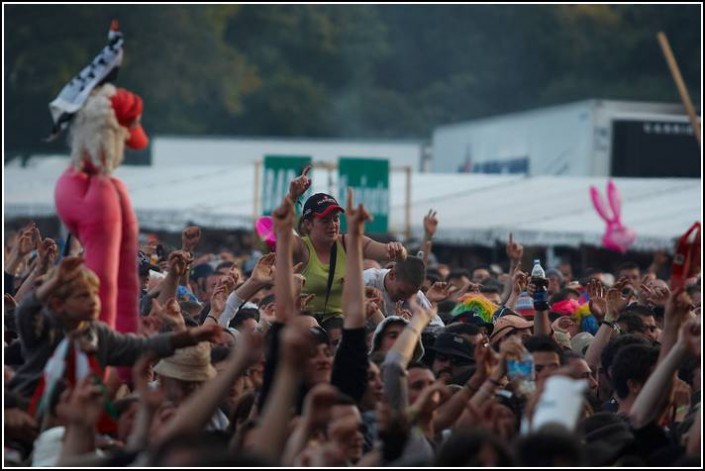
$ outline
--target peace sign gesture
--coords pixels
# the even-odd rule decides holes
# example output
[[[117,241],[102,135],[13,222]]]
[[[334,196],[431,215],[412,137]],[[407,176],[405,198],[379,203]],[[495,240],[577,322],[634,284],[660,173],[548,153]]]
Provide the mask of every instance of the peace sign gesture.
[[[290,182],[289,191],[289,197],[295,202],[300,196],[304,194],[307,189],[311,186],[311,180],[308,176],[308,174],[312,168],[312,164],[308,164],[302,171],[301,175]]]
[[[425,238],[429,240],[433,238],[437,229],[438,224],[437,213],[435,210],[429,210],[428,214],[424,218],[423,222],[425,235]]]

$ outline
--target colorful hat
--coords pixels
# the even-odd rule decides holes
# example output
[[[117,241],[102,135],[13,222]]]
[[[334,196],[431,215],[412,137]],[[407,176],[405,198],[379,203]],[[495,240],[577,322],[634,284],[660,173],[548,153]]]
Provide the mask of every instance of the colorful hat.
[[[493,325],[492,321],[492,317],[498,306],[493,303],[483,295],[475,293],[471,293],[465,295],[460,298],[455,308],[451,311],[451,315],[455,318],[463,317],[465,321],[481,325]]]

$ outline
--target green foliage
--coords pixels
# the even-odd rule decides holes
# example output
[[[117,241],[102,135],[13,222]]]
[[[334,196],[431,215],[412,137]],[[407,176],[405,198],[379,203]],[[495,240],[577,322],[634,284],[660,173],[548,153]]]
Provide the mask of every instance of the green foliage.
[[[42,143],[51,126],[47,105],[69,79],[91,60],[104,44],[111,18],[119,18],[125,37],[125,61],[117,84],[139,92],[147,102],[143,122],[149,133],[269,136],[399,138],[427,138],[437,125],[586,98],[678,102],[678,96],[655,36],[658,31],[666,32],[694,101],[698,102],[701,64],[700,5],[136,5],[76,5],[5,5],[5,158],[21,153],[46,153],[65,149],[65,143]]]

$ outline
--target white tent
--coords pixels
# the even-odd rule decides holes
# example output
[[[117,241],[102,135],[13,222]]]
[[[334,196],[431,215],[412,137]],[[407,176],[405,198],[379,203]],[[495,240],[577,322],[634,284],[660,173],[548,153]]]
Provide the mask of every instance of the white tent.
[[[411,225],[413,236],[421,237],[423,216],[432,208],[438,210],[439,224],[437,241],[446,243],[492,245],[497,241],[505,241],[510,230],[523,245],[557,245],[577,247],[582,244],[599,246],[606,226],[593,209],[589,196],[589,187],[594,184],[604,195],[607,177],[539,177],[416,173],[412,175]],[[141,226],[152,229],[179,231],[188,223],[214,228],[252,228],[255,166],[231,166],[225,165],[142,167],[123,166],[115,173],[128,186]],[[633,229],[638,236],[633,248],[638,250],[671,249],[674,240],[695,221],[701,220],[702,206],[701,179],[614,179],[622,198],[622,222]],[[14,161],[4,167],[4,217],[43,217],[55,214],[53,195],[55,182],[68,163],[67,158],[32,159],[25,168]],[[405,226],[405,175],[393,173],[390,178],[390,232],[401,235]],[[314,191],[335,192],[336,174],[316,169],[313,174]]]

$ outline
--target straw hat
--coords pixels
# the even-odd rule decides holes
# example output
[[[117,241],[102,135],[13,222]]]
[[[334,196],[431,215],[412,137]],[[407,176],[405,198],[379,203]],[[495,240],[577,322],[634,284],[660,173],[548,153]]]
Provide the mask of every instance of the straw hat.
[[[211,346],[209,342],[202,342],[197,345],[176,350],[175,354],[159,361],[154,367],[154,371],[161,376],[187,381],[205,381],[216,376],[216,369],[211,365],[210,358]]]

